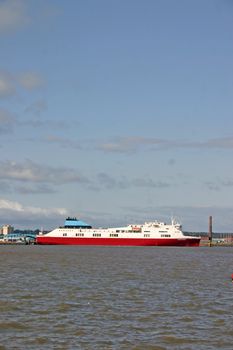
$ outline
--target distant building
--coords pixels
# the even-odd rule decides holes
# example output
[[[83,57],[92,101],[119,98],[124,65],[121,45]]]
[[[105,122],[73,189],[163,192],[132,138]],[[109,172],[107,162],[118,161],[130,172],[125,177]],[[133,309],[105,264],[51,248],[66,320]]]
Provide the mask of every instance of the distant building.
[[[2,230],[2,234],[5,235],[6,235],[10,234],[14,232],[14,227],[10,225],[3,225],[1,229]]]

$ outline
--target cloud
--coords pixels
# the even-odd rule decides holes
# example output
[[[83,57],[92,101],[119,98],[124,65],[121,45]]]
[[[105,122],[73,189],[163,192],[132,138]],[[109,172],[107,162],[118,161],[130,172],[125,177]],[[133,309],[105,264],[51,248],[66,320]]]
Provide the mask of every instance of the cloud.
[[[232,149],[233,147],[233,137],[226,137],[224,138],[220,138],[212,139],[206,142],[201,145],[207,148],[217,148]]]
[[[209,190],[214,191],[220,191],[220,187],[219,184],[216,184],[212,182],[208,181],[207,180],[204,184]]]
[[[114,153],[129,154],[146,151],[159,151],[173,149],[182,149],[186,150],[191,149],[224,149],[228,150],[233,149],[233,137],[211,139],[204,142],[200,141],[187,141],[178,139],[174,140],[152,138],[140,137],[135,137],[115,138],[115,140],[110,142],[102,142],[92,139],[93,140],[84,139],[80,142],[72,139],[54,135],[48,135],[43,142],[45,142],[57,144],[62,147],[69,147],[75,149],[81,149],[89,151],[98,151],[108,153]],[[24,124],[35,126],[44,126],[44,122],[40,120],[26,121]],[[54,127],[68,127],[70,126],[61,122],[54,123],[55,122],[46,121],[46,123],[53,123]],[[177,162],[173,158],[168,161],[168,165],[172,166]],[[72,126],[76,124],[72,122]]]
[[[148,146],[154,146],[158,147],[165,146],[169,142],[159,139],[148,138],[142,137],[128,137],[124,138],[120,138],[115,140],[115,142],[108,142],[101,144],[97,146],[97,149],[107,152],[112,152],[129,153],[134,152],[141,148],[141,147]]]
[[[42,87],[45,85],[45,81],[42,77],[41,75],[36,72],[23,72],[20,74],[14,74],[4,70],[0,70],[0,98],[2,99],[11,97],[17,94],[18,89],[23,89],[29,91],[31,91]],[[36,109],[44,107],[45,103],[41,100],[36,103],[35,102],[34,110],[36,106]]]
[[[233,181],[231,180],[221,180],[219,179],[215,181],[208,181],[204,182],[204,185],[210,190],[215,191],[219,191],[224,189],[225,188],[229,188],[233,187]]]
[[[134,179],[132,182],[133,185],[137,187],[157,188],[166,188],[171,186],[168,182],[160,181],[155,181],[150,178],[140,178],[138,179]]]
[[[46,142],[52,144],[57,144],[62,147],[66,148],[69,147],[75,149],[80,149],[82,148],[79,142],[66,138],[58,136],[52,135],[50,135],[45,138],[45,140]],[[67,125],[66,126],[67,128]]]
[[[167,182],[158,180],[159,181],[156,181],[150,178],[144,178],[146,177],[140,178],[128,179],[124,176],[121,177],[117,179],[105,173],[99,173],[97,176],[97,182],[96,186],[89,188],[97,190],[99,186],[108,189],[127,189],[132,187],[153,188],[157,188],[157,189],[170,187],[172,185]]]
[[[41,128],[45,129],[45,130],[49,129],[58,130],[63,130],[69,127],[68,123],[63,121],[59,121],[46,119],[38,118],[39,116],[38,117],[30,119],[23,120],[18,123],[21,127]],[[43,144],[45,142],[58,144],[61,146],[69,146],[73,148],[74,148],[73,143],[75,143],[71,140],[54,136],[49,136],[42,139]],[[28,137],[26,141],[30,141],[35,142],[35,137]],[[74,147],[78,149],[80,147]]]
[[[158,180],[156,181],[150,178],[139,178],[129,179],[124,176],[120,176],[115,178],[106,173],[98,173],[95,178],[90,179],[80,174],[77,170],[70,168],[58,167],[54,167],[36,163],[30,160],[27,160],[23,162],[8,161],[0,161],[0,180],[4,183],[10,183],[15,182],[14,191],[16,191],[24,194],[33,193],[54,193],[55,191],[52,186],[64,185],[66,184],[75,183],[85,185],[91,190],[98,190],[105,189],[109,190],[114,189],[125,189],[134,187],[155,188],[159,189],[162,188],[166,188],[172,186],[167,182]]]
[[[10,113],[7,111],[3,109],[0,109],[0,134],[3,134],[8,133],[13,131],[14,126],[18,123],[16,118]]]
[[[0,180],[7,180],[24,182],[39,183],[44,183],[56,185],[71,183],[83,183],[88,182],[88,179],[79,174],[76,170],[69,168],[57,167],[53,167],[36,163],[30,160],[25,160],[27,161],[21,163],[19,162],[6,161],[0,162]]]
[[[105,173],[101,173],[97,175],[97,177],[98,185],[102,186],[108,189],[119,188],[123,188],[128,187],[128,182],[125,178],[123,179],[117,180],[115,179],[111,176]]]
[[[33,106],[32,109],[35,114],[35,116],[30,119],[20,119],[8,111],[0,108],[0,134],[4,135],[5,134],[13,133],[15,126],[23,128],[27,127],[39,129],[40,128],[47,130],[47,129],[60,130],[64,130],[65,128],[69,128],[69,126],[66,122],[39,118],[42,112],[46,105],[42,105],[42,100],[37,106]],[[75,141],[69,140],[70,139],[61,138],[54,136],[50,136],[42,140],[43,142],[54,143],[58,144],[64,147],[70,147],[74,148],[79,149],[81,148],[79,144]],[[35,137],[30,137],[26,140],[35,142]]]
[[[9,97],[15,94],[16,93],[16,89],[14,85],[14,79],[10,73],[4,71],[0,71],[0,98],[4,98]]]
[[[198,141],[173,140],[162,139],[141,137],[126,137],[124,138],[115,138],[115,142],[106,142],[97,144],[96,149],[102,151],[110,153],[132,153],[138,151],[144,150],[144,149],[153,151],[158,150],[175,149],[173,148],[182,149],[186,149],[190,148],[197,149],[233,149],[233,137],[211,139],[204,142]]]
[[[126,225],[132,223],[142,223],[146,221],[152,221],[156,220],[170,223],[171,216],[175,216],[179,222],[183,225],[183,230],[191,232],[208,232],[208,219],[211,214],[213,218],[213,232],[221,232],[226,233],[233,232],[232,228],[232,217],[233,207],[209,206],[159,206],[151,206],[147,207],[138,205],[134,207],[122,207],[118,213],[95,212],[88,212],[82,213],[80,217],[91,224],[102,227],[106,227]],[[1,224],[10,224],[17,228],[21,227],[28,228],[54,228],[62,224],[65,218],[69,215],[76,215],[70,212],[65,208],[43,207],[28,206],[16,201],[12,201],[4,198],[0,198],[0,220]]]
[[[45,224],[53,225],[57,221],[63,220],[68,214],[67,208],[50,208],[42,207],[26,206],[16,201],[11,201],[7,199],[0,198],[0,220],[2,224],[10,223],[14,226],[18,226],[18,225],[30,228],[40,227]]]
[[[49,216],[54,214],[57,215],[67,215],[67,210],[64,208],[44,208],[29,206],[24,206],[20,203],[18,202],[0,198],[0,212],[7,211],[9,212],[22,213],[26,215],[45,216]]]
[[[14,188],[14,192],[17,192],[23,194],[50,194],[58,192],[52,188],[52,187],[45,184],[38,184],[40,185],[35,185],[15,186]]]
[[[173,158],[172,158],[168,160],[168,165],[170,166],[174,166],[176,164],[176,160]]]
[[[26,4],[26,2],[22,0],[3,0],[0,4],[0,34],[2,33],[11,32],[23,27],[29,23],[30,21],[27,11]]]
[[[30,91],[41,87],[43,86],[45,82],[39,74],[35,72],[25,72],[20,75],[19,75],[17,80],[18,80],[19,85],[25,89]]]
[[[127,212],[127,222],[135,222],[135,217],[138,223],[148,221],[152,221],[156,220],[166,222],[171,222],[171,217],[175,217],[179,223],[183,224],[183,230],[191,232],[208,232],[208,219],[211,214],[213,217],[213,232],[233,232],[232,225],[232,219],[233,207],[214,206],[185,206],[185,207],[177,205],[175,206],[154,206],[142,207],[138,206],[124,207],[121,208],[125,216]]]
[[[222,181],[222,185],[225,187],[233,187],[233,180],[225,180],[227,181]]]
[[[35,184],[34,182],[33,184],[29,183],[17,185],[13,185],[11,180],[9,183],[6,179],[5,181],[0,181],[0,193],[19,193],[24,195],[33,194],[52,194],[57,192],[53,187],[43,183]]]
[[[34,102],[25,109],[25,112],[30,113],[31,113],[36,116],[40,116],[42,112],[46,111],[47,109],[47,102],[43,99],[41,99]]]

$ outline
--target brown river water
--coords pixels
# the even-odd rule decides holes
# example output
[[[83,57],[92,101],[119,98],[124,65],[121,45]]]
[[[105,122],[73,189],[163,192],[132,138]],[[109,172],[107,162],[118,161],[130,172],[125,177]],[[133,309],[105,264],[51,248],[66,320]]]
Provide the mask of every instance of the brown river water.
[[[201,350],[214,349],[233,349],[233,284],[230,277],[233,272],[233,247],[199,247],[194,248],[168,247],[95,247],[61,246],[30,246],[0,246],[0,350],[7,349],[130,349],[138,350],[189,349]]]

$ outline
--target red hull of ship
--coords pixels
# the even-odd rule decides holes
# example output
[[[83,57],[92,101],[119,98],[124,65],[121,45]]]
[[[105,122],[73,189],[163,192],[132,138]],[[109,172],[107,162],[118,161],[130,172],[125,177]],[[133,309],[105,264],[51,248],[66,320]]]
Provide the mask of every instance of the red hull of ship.
[[[191,247],[195,246],[199,246],[201,240],[196,238],[172,239],[153,239],[119,238],[79,238],[73,237],[75,238],[61,237],[55,237],[37,236],[37,244],[48,245],[82,245],[105,246],[187,246]]]

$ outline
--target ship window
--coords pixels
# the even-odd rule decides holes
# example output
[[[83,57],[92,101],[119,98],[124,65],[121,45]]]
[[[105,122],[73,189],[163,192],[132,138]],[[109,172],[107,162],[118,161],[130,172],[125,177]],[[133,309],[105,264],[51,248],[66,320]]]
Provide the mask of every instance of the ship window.
[[[99,233],[93,233],[93,237],[101,237],[101,234]]]
[[[144,234],[144,237],[150,237],[150,234]]]
[[[63,236],[67,236],[67,233],[63,233]]]
[[[118,234],[110,234],[110,237],[118,237]]]

